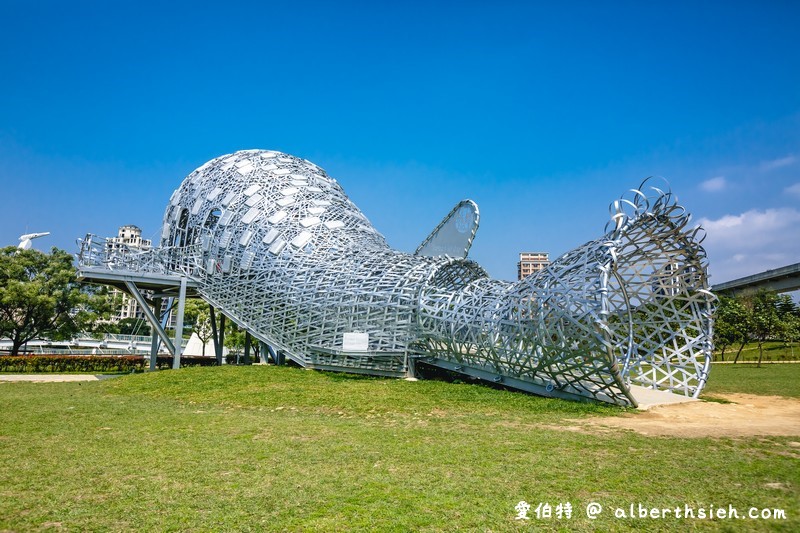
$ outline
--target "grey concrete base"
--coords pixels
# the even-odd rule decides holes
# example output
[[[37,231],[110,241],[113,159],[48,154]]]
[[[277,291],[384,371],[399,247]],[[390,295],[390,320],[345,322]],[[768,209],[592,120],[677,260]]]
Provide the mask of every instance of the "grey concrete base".
[[[649,408],[661,405],[695,402],[699,400],[670,392],[651,389],[631,384],[630,389],[632,394],[637,401],[639,410],[648,410]]]

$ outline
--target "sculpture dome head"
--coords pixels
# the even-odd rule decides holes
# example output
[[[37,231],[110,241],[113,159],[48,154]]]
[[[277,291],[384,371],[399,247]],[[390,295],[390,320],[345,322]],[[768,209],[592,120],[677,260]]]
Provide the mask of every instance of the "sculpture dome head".
[[[253,257],[267,257],[290,256],[297,253],[326,255],[330,250],[343,251],[350,249],[388,249],[385,240],[346,195],[338,183],[316,165],[304,159],[274,151],[260,150],[244,150],[213,159],[189,174],[172,196],[164,214],[161,238],[161,247],[181,247],[199,245],[206,250],[222,250],[235,261],[252,261]]]

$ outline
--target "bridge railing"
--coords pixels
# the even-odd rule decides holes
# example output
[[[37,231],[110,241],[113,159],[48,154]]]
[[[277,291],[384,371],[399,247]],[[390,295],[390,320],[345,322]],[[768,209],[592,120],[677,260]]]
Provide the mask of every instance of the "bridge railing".
[[[132,335],[122,334],[106,333],[103,338],[103,340],[108,341],[120,342],[139,343],[150,342],[152,337],[149,335]]]
[[[81,350],[127,351],[132,349],[139,350],[149,350],[152,340],[152,336],[113,334],[107,333],[100,337],[77,337],[70,340],[56,341],[40,338],[30,340],[24,345],[26,350],[42,353],[56,350],[67,351],[76,353]],[[6,350],[11,348],[12,342],[9,338],[0,337],[0,350]],[[189,339],[183,338],[181,343],[184,347],[188,344]]]
[[[78,241],[79,251],[77,258],[79,268],[100,268],[110,270],[168,275],[183,274],[191,276],[196,273],[202,264],[202,251],[200,243],[181,247],[173,246],[144,249],[119,243],[106,238],[102,238],[92,234],[87,234],[84,238]]]

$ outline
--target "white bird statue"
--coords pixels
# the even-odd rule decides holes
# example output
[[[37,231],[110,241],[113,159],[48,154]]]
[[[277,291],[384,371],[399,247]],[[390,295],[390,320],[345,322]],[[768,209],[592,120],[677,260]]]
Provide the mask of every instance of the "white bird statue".
[[[27,250],[32,247],[32,240],[38,238],[45,236],[50,235],[50,232],[43,232],[39,233],[33,233],[22,235],[19,238],[20,242],[17,249]]]

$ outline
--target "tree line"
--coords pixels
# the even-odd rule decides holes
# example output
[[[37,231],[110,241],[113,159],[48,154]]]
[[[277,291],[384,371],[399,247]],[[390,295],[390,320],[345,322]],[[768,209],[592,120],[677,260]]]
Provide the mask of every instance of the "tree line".
[[[54,247],[49,255],[33,249],[22,250],[12,246],[0,249],[0,338],[9,338],[12,344],[11,353],[17,355],[26,342],[38,338],[47,338],[53,340],[68,340],[85,331],[93,331],[100,320],[109,318],[113,309],[113,301],[107,288],[80,284],[77,279],[72,255]]]
[[[715,315],[713,339],[715,348],[720,351],[720,357],[724,362],[726,351],[730,348],[736,349],[736,354],[733,359],[734,364],[738,361],[745,345],[756,341],[759,351],[758,365],[763,360],[763,346],[766,341],[781,340],[787,344],[792,344],[800,340],[800,308],[787,293],[779,295],[773,291],[761,290],[757,292],[735,296],[720,296]]]

